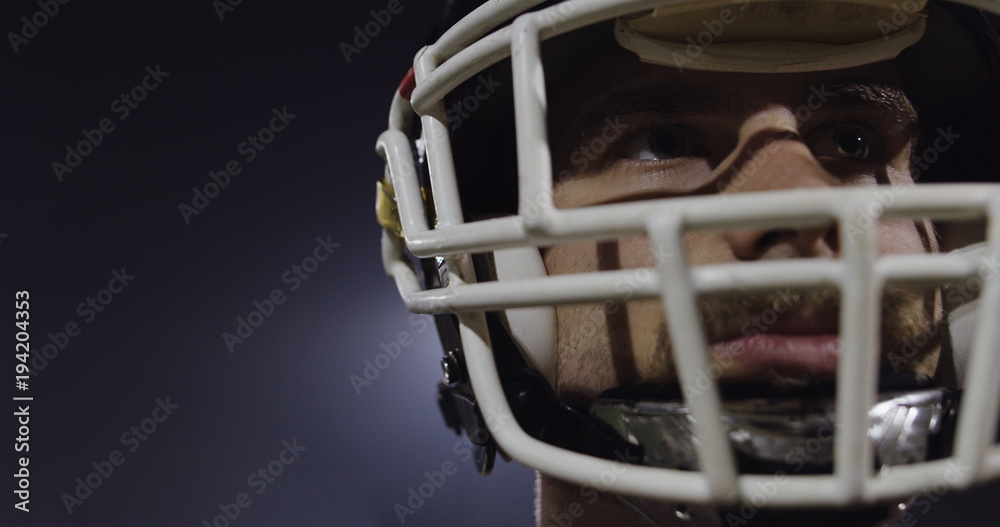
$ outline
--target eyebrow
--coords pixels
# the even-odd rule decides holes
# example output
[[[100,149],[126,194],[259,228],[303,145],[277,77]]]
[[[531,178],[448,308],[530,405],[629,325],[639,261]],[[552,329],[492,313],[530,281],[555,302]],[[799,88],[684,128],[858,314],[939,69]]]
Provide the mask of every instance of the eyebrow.
[[[715,111],[725,100],[716,89],[699,89],[685,85],[668,85],[659,80],[646,80],[618,87],[613,90],[598,103],[584,112],[571,122],[557,144],[573,144],[572,139],[583,137],[604,125],[607,118],[642,113],[654,113],[680,118],[691,115],[703,114]]]
[[[888,116],[896,117],[903,132],[915,137],[918,131],[918,115],[916,110],[901,88],[883,83],[868,83],[846,82],[834,84],[826,91],[830,94],[817,110],[850,110],[874,107]]]
[[[605,125],[605,119],[620,116],[651,113],[678,118],[701,114],[726,112],[737,114],[748,114],[752,109],[737,104],[740,85],[736,85],[724,93],[719,85],[706,88],[687,85],[669,84],[657,79],[651,79],[620,86],[613,90],[598,103],[573,120],[559,139],[560,151],[574,144],[574,139],[586,136]],[[918,129],[917,112],[901,88],[879,82],[837,82],[827,87],[822,83],[814,83],[805,89],[796,104],[804,104],[819,97],[821,103],[815,108],[806,105],[810,112],[827,110],[844,111],[861,110],[873,107],[888,118],[894,118],[902,125],[900,130],[915,139]]]

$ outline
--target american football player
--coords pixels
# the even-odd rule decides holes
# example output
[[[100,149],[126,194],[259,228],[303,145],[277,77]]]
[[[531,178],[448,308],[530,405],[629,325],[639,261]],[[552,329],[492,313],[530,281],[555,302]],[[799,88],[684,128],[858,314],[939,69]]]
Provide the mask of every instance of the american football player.
[[[1000,476],[997,436],[1000,319],[998,162],[1000,66],[996,0],[657,0],[574,0],[562,1],[449,2],[441,29],[423,50],[393,97],[388,129],[377,141],[387,169],[377,188],[384,263],[411,311],[434,314],[444,348],[438,401],[448,424],[476,444],[478,469],[487,474],[498,454],[538,470],[538,525],[876,525],[910,521],[920,496],[936,489],[961,490]]]

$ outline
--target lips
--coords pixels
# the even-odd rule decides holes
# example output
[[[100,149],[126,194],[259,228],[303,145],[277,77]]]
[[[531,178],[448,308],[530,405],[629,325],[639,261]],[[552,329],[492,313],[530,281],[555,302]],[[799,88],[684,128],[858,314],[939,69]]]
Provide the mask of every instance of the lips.
[[[781,316],[780,320],[762,332],[758,329],[751,329],[735,336],[713,340],[710,347],[713,363],[722,368],[720,379],[756,379],[767,378],[776,373],[784,377],[799,378],[821,378],[835,376],[839,355],[839,338],[836,316],[796,313],[789,312]]]
[[[714,363],[727,367],[721,378],[757,377],[762,373],[775,372],[784,376],[825,377],[835,375],[839,356],[839,337],[835,334],[803,335],[768,334],[748,335],[712,344],[710,348]]]

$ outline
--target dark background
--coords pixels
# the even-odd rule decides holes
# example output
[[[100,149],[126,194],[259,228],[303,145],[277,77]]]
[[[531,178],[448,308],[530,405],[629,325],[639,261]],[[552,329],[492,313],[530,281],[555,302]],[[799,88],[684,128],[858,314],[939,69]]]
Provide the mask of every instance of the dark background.
[[[533,472],[514,464],[503,464],[488,479],[477,475],[459,438],[445,428],[434,401],[441,351],[428,318],[411,319],[382,270],[374,212],[375,182],[383,170],[373,144],[385,126],[390,99],[441,8],[438,2],[409,1],[348,64],[340,48],[388,2],[242,2],[220,20],[211,0],[192,2],[69,2],[15,53],[7,37],[0,46],[0,98],[5,141],[0,150],[0,247],[7,396],[23,395],[14,388],[14,296],[17,289],[30,291],[31,349],[39,350],[72,321],[80,330],[30,381],[30,513],[12,513],[15,454],[14,402],[3,404],[3,516],[19,526],[201,526],[244,491],[252,501],[231,524],[238,526],[321,525],[400,525],[394,508],[448,460],[458,467],[404,525],[526,525],[532,521]],[[108,117],[115,128],[60,183],[51,165]],[[243,170],[187,224],[178,208],[234,159]],[[276,289],[287,299],[231,354],[223,338]],[[125,460],[69,515],[62,500],[115,449]],[[285,107],[294,117],[250,163],[237,147]],[[111,104],[157,67],[169,74],[122,120]],[[248,476],[277,459],[286,440],[307,448],[265,488],[247,485]],[[76,307],[97,294],[122,267],[136,278],[99,313]],[[367,386],[350,382],[403,332],[408,346]],[[340,245],[298,287],[286,272],[314,253],[318,237]],[[4,2],[0,30],[17,32],[40,8],[36,1]],[[121,436],[153,415],[157,398],[179,406],[144,442]]]
[[[519,465],[500,463],[492,477],[476,475],[463,442],[444,427],[433,399],[441,350],[427,318],[408,315],[382,270],[373,211],[374,183],[383,170],[373,144],[385,125],[390,97],[440,10],[440,2],[402,0],[402,9],[348,63],[341,49],[389,1],[269,3],[247,0],[218,16],[214,2],[74,2],[66,4],[15,51],[7,35],[0,47],[0,105],[5,139],[0,149],[0,311],[9,397],[30,395],[30,514],[14,511],[15,401],[3,405],[3,526],[203,526],[246,492],[251,501],[230,524],[237,526],[322,525],[399,526],[396,510],[431,475],[441,486],[405,519],[405,525],[521,526],[533,524],[533,473]],[[47,348],[52,358],[33,356],[34,374],[25,393],[13,387],[14,297],[18,290],[30,291],[31,350]],[[106,118],[115,126],[60,183],[52,167]],[[180,210],[232,159],[242,170],[197,214],[184,219]],[[223,339],[277,288],[285,298],[244,341],[229,349]],[[295,116],[251,162],[237,148],[284,108]],[[992,496],[983,492],[934,506],[917,525],[945,525]],[[36,0],[15,0],[0,8],[0,31],[16,33],[42,9]],[[169,75],[123,118],[113,105],[156,67]],[[319,238],[338,246],[295,288],[287,273],[313,254]],[[135,278],[98,313],[85,306],[121,269]],[[63,500],[97,469],[114,467],[69,515]],[[247,478],[268,465],[281,472],[264,489]],[[369,367],[382,351],[402,342],[398,355],[383,370]],[[162,422],[149,421],[160,399],[179,406]],[[287,442],[306,448],[287,466],[276,460]],[[136,443],[132,426],[156,430]],[[435,476],[450,462],[458,467],[455,475]],[[106,462],[116,449],[125,461],[116,467]]]

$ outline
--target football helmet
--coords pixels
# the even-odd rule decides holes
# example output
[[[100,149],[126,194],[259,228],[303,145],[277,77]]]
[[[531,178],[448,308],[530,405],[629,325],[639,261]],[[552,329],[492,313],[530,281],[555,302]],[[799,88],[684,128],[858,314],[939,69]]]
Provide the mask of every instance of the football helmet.
[[[957,490],[1000,476],[1000,449],[996,435],[1000,410],[1000,286],[996,264],[1000,249],[1000,198],[997,120],[1000,115],[1000,53],[995,32],[998,0],[844,0],[578,0],[552,1],[490,1],[452,17],[436,40],[417,52],[413,67],[393,95],[387,129],[377,140],[377,150],[387,163],[376,194],[384,266],[411,312],[434,314],[445,352],[438,399],[449,426],[465,432],[476,446],[479,469],[488,473],[497,452],[555,478],[625,496],[638,510],[646,499],[720,508],[747,501],[757,507],[837,507],[899,501],[941,482]],[[564,209],[555,205],[554,184],[564,178],[554,160],[550,112],[552,93],[584,65],[611,49],[625,49],[646,63],[680,71],[738,72],[756,75],[835,71],[893,60],[899,69],[907,96],[918,110],[921,142],[911,165],[919,187],[890,185],[655,197]],[[784,289],[836,291],[839,351],[835,381],[799,387],[720,382],[713,371],[699,297]],[[556,398],[558,333],[555,306],[582,303],[612,304],[651,299],[662,302],[677,374],[677,382],[617,387],[583,403]],[[931,381],[881,368],[880,319],[885,288],[899,285],[961,290],[942,316],[942,373]],[[839,256],[692,265],[683,238],[690,232],[793,228],[832,224],[842,241]],[[561,244],[626,239],[647,237],[655,266],[549,276],[539,250]],[[885,220],[939,221],[942,249],[919,254],[880,254],[877,225]],[[963,136],[946,155],[933,146],[949,125]],[[979,228],[982,236],[962,236]]]

